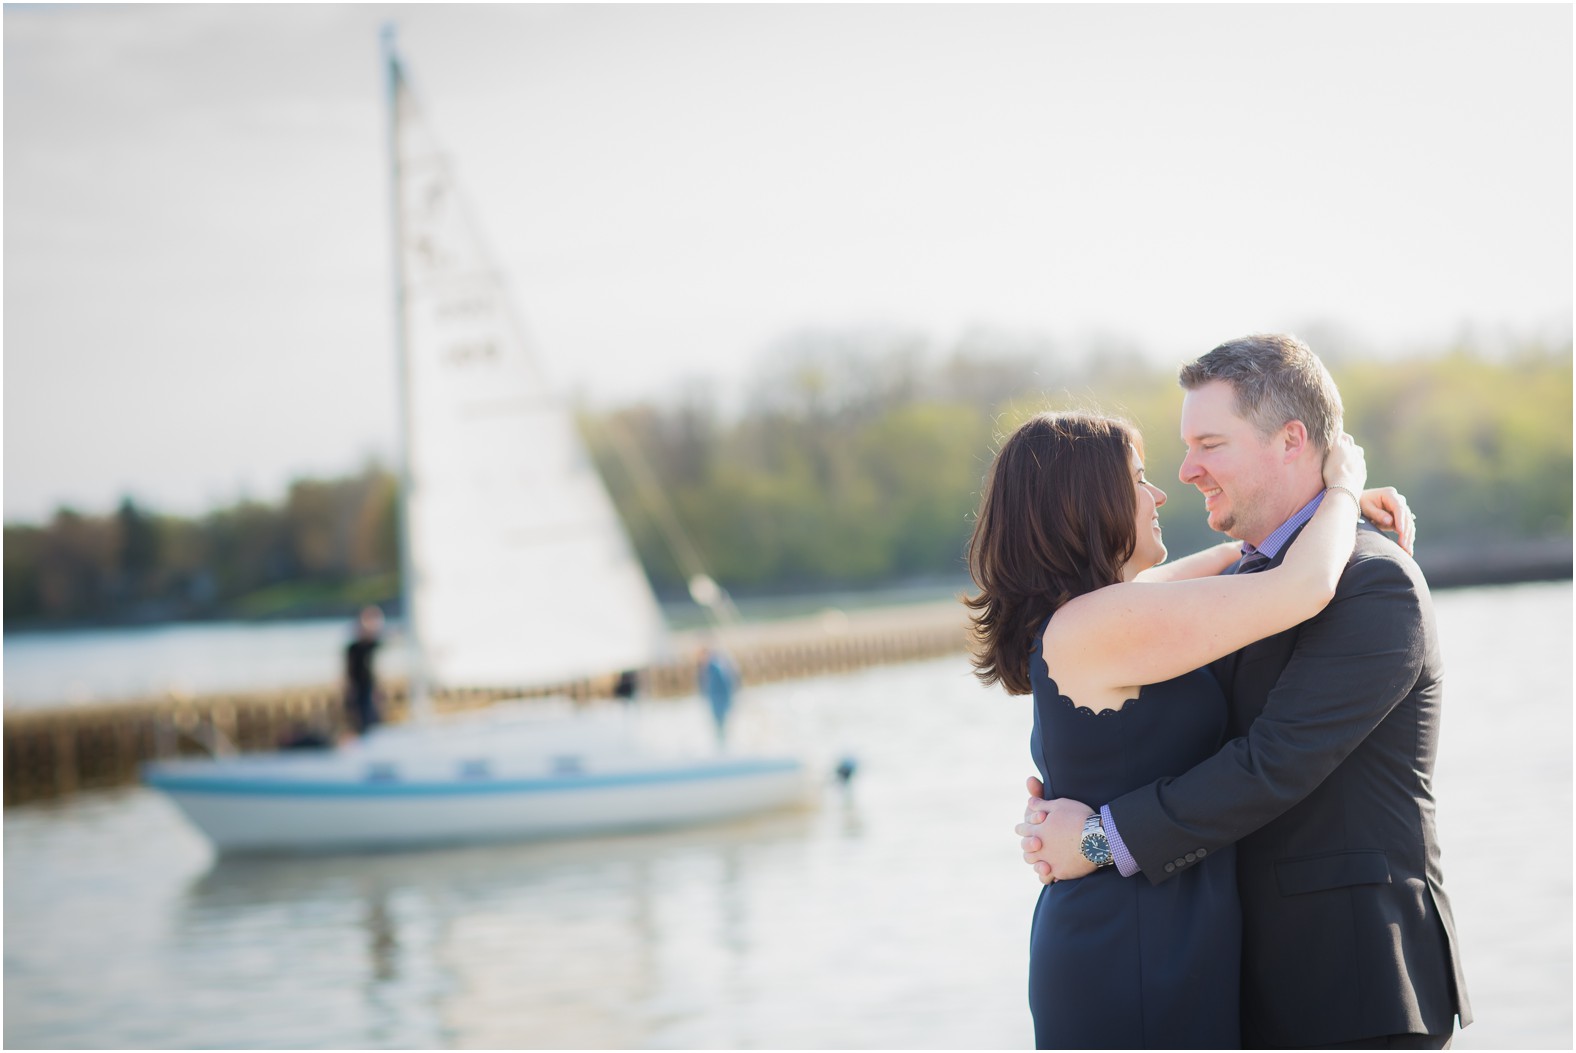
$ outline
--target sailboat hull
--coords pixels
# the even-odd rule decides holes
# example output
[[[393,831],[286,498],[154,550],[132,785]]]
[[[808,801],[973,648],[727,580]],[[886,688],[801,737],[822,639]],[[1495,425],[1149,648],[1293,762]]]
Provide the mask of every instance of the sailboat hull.
[[[582,728],[579,734],[534,734],[527,739],[500,728],[406,731],[397,728],[364,744],[318,753],[290,753],[156,763],[144,769],[144,782],[166,794],[222,853],[360,851],[641,831],[727,820],[807,803],[814,788],[803,762],[793,757],[723,754],[658,757],[608,735],[605,725]]]

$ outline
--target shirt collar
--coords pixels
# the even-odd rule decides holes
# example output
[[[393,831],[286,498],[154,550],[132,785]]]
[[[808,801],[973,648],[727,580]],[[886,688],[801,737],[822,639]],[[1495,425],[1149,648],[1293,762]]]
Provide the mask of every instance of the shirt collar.
[[[1242,554],[1247,556],[1257,552],[1271,559],[1276,558],[1294,534],[1310,520],[1321,504],[1324,494],[1322,489],[1317,495],[1275,530],[1258,547],[1243,541]]]

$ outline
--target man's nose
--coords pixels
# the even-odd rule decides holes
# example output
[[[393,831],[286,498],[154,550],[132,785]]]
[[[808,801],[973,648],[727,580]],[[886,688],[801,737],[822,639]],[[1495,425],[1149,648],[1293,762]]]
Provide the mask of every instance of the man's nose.
[[[1179,480],[1185,484],[1190,484],[1202,474],[1194,462],[1191,452],[1185,456],[1179,469]]]

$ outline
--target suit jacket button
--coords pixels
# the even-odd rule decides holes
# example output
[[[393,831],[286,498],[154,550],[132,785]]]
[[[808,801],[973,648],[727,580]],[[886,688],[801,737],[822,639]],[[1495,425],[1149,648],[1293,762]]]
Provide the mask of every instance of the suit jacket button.
[[[1169,873],[1175,870],[1175,863],[1167,863],[1164,867],[1165,872]]]
[[[1202,847],[1196,850],[1197,857],[1202,858],[1207,854],[1206,849]]]
[[[1188,852],[1185,857],[1186,861],[1190,863],[1196,862],[1197,858],[1197,852]]]
[[[1183,858],[1179,858],[1174,861],[1174,866],[1181,868],[1185,867],[1187,861]]]

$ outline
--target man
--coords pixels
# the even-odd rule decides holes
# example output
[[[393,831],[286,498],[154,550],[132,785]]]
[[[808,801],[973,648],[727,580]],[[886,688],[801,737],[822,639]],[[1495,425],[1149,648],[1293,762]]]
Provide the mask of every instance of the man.
[[[1020,836],[1043,881],[1071,879],[1111,864],[1133,879],[1162,883],[1224,845],[1235,844],[1243,920],[1242,1019],[1244,1047],[1448,1048],[1456,1016],[1465,1027],[1471,1020],[1450,907],[1443,889],[1431,786],[1439,732],[1441,668],[1431,597],[1415,562],[1366,522],[1334,598],[1320,615],[1284,633],[1259,641],[1211,665],[1230,701],[1230,740],[1216,755],[1190,770],[1106,802],[1044,801],[1036,779]],[[1249,573],[1277,565],[1322,498],[1322,460],[1342,428],[1340,396],[1322,363],[1294,336],[1252,336],[1221,345],[1182,370],[1182,436],[1187,448],[1179,479],[1203,492],[1211,527],[1243,542],[1244,557],[1227,573]],[[1297,421],[1310,440],[1297,445],[1283,438]]]
[[[345,648],[345,709],[347,725],[352,735],[364,735],[382,720],[377,703],[373,662],[377,649],[381,646],[382,614],[378,607],[369,605],[361,610],[358,618],[356,638]]]

